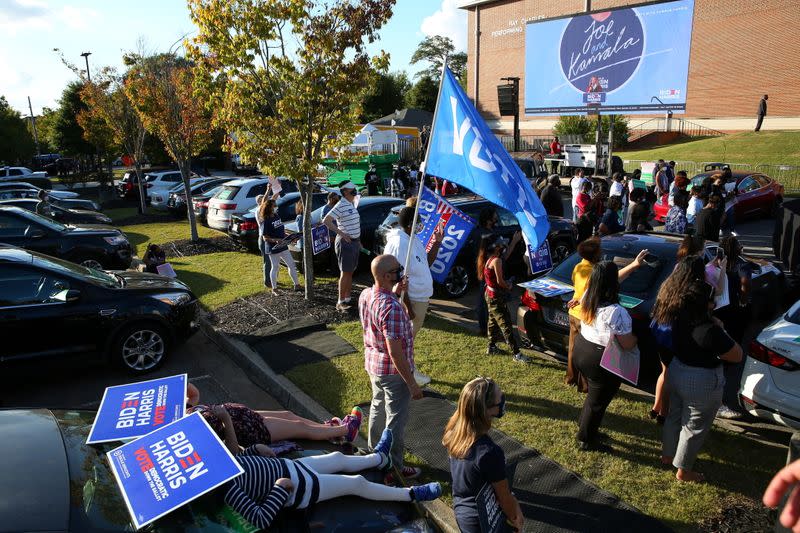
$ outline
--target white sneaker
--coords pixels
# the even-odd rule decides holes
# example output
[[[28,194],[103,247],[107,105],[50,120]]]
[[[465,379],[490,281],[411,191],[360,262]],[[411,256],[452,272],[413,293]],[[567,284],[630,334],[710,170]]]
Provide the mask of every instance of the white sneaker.
[[[428,376],[420,372],[415,368],[414,371],[414,377],[416,382],[420,387],[424,387],[431,382],[431,378]]]
[[[730,420],[733,419],[737,419],[741,417],[741,413],[738,412],[724,405],[722,405],[718,410],[716,416],[718,418],[726,419]]]

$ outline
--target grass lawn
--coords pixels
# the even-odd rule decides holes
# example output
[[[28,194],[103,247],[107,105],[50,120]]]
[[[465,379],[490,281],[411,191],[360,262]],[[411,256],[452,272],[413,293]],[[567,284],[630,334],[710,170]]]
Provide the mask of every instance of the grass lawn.
[[[121,208],[116,208],[108,209],[104,210],[104,214],[108,216],[115,222],[129,218],[134,217],[138,214],[138,209],[135,207],[125,207]]]
[[[137,255],[142,256],[150,243],[161,244],[166,242],[190,238],[189,222],[183,219],[174,221],[138,224],[118,228],[127,235]],[[225,234],[197,223],[197,230],[200,238],[208,238],[224,236]],[[119,214],[115,213],[119,219],[124,218]]]
[[[421,371],[433,377],[431,387],[455,402],[463,384],[479,375],[493,376],[504,389],[508,403],[507,415],[494,426],[600,486],[678,531],[696,531],[696,523],[717,511],[722,498],[731,494],[744,495],[758,500],[772,474],[785,463],[785,452],[715,428],[704,446],[697,465],[710,481],[700,485],[677,483],[673,471],[659,466],[661,428],[645,417],[651,406],[651,399],[621,391],[611,404],[602,427],[612,438],[613,454],[575,451],[575,437],[583,396],[563,384],[564,366],[536,358],[530,367],[514,363],[509,356],[485,356],[485,339],[447,322],[429,316],[416,341],[416,359]],[[363,357],[360,353],[295,368],[287,374],[290,379],[333,413],[345,413],[355,404],[370,401],[370,387],[363,365]],[[360,322],[348,322],[334,327],[336,332],[357,347],[362,347]]]
[[[624,159],[655,161],[660,158],[667,160],[704,162],[717,161],[732,163],[765,164],[778,164],[800,166],[800,131],[763,131],[758,133],[746,132],[687,142],[673,144],[635,151],[622,151],[615,153]]]

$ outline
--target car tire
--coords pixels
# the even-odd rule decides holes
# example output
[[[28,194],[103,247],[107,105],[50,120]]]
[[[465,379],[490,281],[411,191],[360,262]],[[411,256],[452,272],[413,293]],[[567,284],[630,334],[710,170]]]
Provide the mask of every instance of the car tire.
[[[138,322],[122,328],[116,337],[111,349],[111,359],[114,364],[130,373],[135,375],[148,373],[160,367],[167,355],[169,347],[169,340],[165,328],[153,322]]]
[[[101,270],[105,269],[102,259],[96,256],[85,256],[73,261],[80,265],[88,268],[92,268],[97,270]]]
[[[574,252],[574,248],[568,240],[561,239],[554,242],[551,246],[551,255],[553,266],[556,266]]]
[[[470,271],[462,264],[457,264],[452,267],[445,280],[441,285],[441,289],[444,295],[450,299],[456,299],[465,295],[469,290],[471,283],[471,278]]]

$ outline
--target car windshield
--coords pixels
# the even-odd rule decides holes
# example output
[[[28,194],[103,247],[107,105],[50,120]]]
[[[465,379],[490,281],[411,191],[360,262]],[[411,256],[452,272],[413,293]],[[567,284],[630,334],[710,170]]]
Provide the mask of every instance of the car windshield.
[[[154,174],[147,174],[145,177],[146,181],[149,182],[150,182],[154,181],[158,179],[158,176]]]
[[[60,223],[53,220],[37,214],[33,212],[29,212],[25,211],[25,216],[43,226],[47,227],[48,229],[60,232],[64,232],[68,230],[68,226]]]
[[[229,200],[233,198],[239,193],[240,187],[231,185],[225,185],[220,189],[214,197],[215,199],[224,200]]]
[[[790,322],[800,325],[800,305],[797,305],[792,313],[792,309],[786,316],[785,319]]]
[[[48,256],[38,255],[37,259],[51,269],[83,277],[96,284],[106,287],[116,288],[122,286],[123,282],[122,278],[114,274],[104,271],[86,267],[71,262]]]
[[[652,254],[647,257],[647,263],[632,273],[620,286],[620,292],[624,294],[637,295],[648,293],[655,283],[664,266],[664,260]],[[572,285],[572,272],[575,266],[581,259],[578,253],[574,253],[550,271],[549,277],[553,278],[568,284]],[[604,250],[602,256],[603,261],[614,261],[621,269],[632,262],[639,250],[622,251]]]

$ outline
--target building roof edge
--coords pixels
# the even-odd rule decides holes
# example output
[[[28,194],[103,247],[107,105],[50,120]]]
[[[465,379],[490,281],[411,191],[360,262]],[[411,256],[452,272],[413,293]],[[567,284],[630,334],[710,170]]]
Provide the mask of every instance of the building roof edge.
[[[459,3],[458,8],[463,9],[468,9],[477,6],[497,2],[501,0],[463,0]]]

